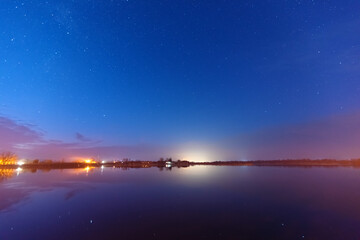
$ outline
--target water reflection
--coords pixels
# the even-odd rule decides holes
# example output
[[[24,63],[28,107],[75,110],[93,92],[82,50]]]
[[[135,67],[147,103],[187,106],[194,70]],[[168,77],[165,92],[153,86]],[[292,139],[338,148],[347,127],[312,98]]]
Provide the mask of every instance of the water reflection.
[[[7,173],[3,173],[7,180],[0,183],[0,239],[143,239],[304,239],[344,239],[358,239],[360,235],[360,207],[358,203],[360,199],[360,175],[357,168],[306,168],[197,166],[190,168],[174,168],[170,171],[160,171],[155,168],[142,168],[128,169],[107,167],[43,171],[32,172],[24,169],[17,177],[15,169]]]
[[[11,178],[14,174],[15,171],[12,169],[0,169],[0,181],[1,181]]]

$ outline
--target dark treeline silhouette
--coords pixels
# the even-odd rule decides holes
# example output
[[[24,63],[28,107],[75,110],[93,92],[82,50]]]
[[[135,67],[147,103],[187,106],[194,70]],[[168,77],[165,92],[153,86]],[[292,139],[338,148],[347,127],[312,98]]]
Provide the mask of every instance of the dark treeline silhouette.
[[[43,160],[36,159],[34,160],[28,160],[21,163],[21,168],[28,169],[57,169],[78,168],[82,168],[90,166],[95,167],[113,167],[126,169],[131,168],[145,168],[158,167],[160,170],[165,169],[170,170],[175,167],[179,168],[182,167],[186,167],[198,165],[221,166],[274,166],[297,167],[314,167],[318,166],[327,167],[337,167],[341,166],[346,167],[360,167],[360,159],[343,160],[325,159],[314,160],[308,159],[297,159],[275,160],[238,161],[226,161],[204,162],[194,162],[183,160],[179,160],[173,161],[171,157],[165,158],[161,157],[158,161],[150,161],[132,160],[128,158],[125,158],[121,161],[104,162],[99,160],[99,161],[92,160],[91,162],[67,162],[63,160],[59,161],[54,161],[49,159]],[[10,152],[6,152],[1,154],[0,155],[0,169],[14,169],[18,168],[20,164],[17,161],[17,155]]]
[[[226,166],[305,166],[303,167],[310,166],[347,166],[360,167],[360,159],[343,160],[325,159],[319,159],[315,160],[309,159],[288,159],[284,160],[266,160],[244,161],[226,161],[204,162],[198,162],[194,165],[203,165]]]
[[[89,159],[83,161],[71,162],[66,162],[64,159],[60,161],[54,161],[50,159],[40,160],[38,159],[22,161],[19,162],[16,154],[9,152],[4,153],[0,154],[0,169],[15,169],[20,166],[24,169],[59,169],[82,168],[90,166],[95,167],[105,166],[106,167],[114,167],[126,169],[129,168],[144,168],[157,167],[161,168],[184,167],[188,167],[192,164],[188,161],[181,160],[173,161],[172,158],[161,158],[157,161],[150,161],[132,160],[128,158],[125,158],[120,161],[103,162],[102,160],[95,161],[95,158]]]

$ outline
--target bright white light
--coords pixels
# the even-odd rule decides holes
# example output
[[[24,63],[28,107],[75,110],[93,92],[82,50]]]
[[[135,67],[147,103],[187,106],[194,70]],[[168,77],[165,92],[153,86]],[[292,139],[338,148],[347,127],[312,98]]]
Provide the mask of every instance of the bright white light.
[[[101,161],[102,164],[107,163],[105,161]]]
[[[23,169],[19,167],[16,169],[17,177],[19,175],[22,170]]]
[[[23,161],[18,161],[17,165],[21,166],[25,164],[25,162]]]
[[[206,162],[210,161],[211,158],[209,156],[210,154],[204,151],[190,151],[185,153],[183,158],[182,159],[195,162]]]

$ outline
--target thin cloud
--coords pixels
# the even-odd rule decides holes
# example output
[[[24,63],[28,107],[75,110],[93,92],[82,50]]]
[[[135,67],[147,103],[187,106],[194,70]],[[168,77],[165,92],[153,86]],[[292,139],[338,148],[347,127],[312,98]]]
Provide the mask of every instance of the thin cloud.
[[[241,135],[228,141],[237,155],[243,158],[255,160],[262,159],[275,159],[298,158],[333,158],[337,159],[354,158],[360,157],[360,113],[349,114],[330,116],[321,120],[300,124],[283,127],[276,127],[264,129],[260,131]]]
[[[0,151],[12,150],[14,148],[26,148],[27,143],[38,143],[42,142],[43,138],[43,134],[41,132],[34,130],[34,126],[20,123],[14,120],[1,116],[0,117]]]
[[[84,135],[77,132],[75,135],[76,139],[82,142],[92,142],[92,139],[89,138],[84,136]]]
[[[21,123],[6,117],[0,117],[0,151],[13,151],[21,157],[32,159],[51,159],[55,160],[66,159],[70,160],[76,157],[86,156],[90,157],[91,156],[95,157],[99,156],[107,158],[116,159],[127,157],[145,160],[155,160],[160,156],[168,156],[160,149],[166,149],[157,146],[143,145],[114,145],[108,146],[100,145],[101,141],[95,140],[85,136],[79,132],[75,133],[76,142],[66,142],[54,139],[46,139],[45,135],[40,131],[36,130],[36,126]]]

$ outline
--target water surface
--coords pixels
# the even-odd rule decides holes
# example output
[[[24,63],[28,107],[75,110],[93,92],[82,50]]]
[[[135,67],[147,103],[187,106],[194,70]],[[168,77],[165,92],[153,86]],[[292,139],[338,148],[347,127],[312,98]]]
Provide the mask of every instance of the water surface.
[[[41,171],[9,171],[1,170],[0,179],[0,239],[16,240],[41,239],[181,239],[360,239],[360,169],[340,167],[336,168],[252,167],[196,166],[187,168],[175,168],[161,171],[157,168],[137,169],[102,168]]]

